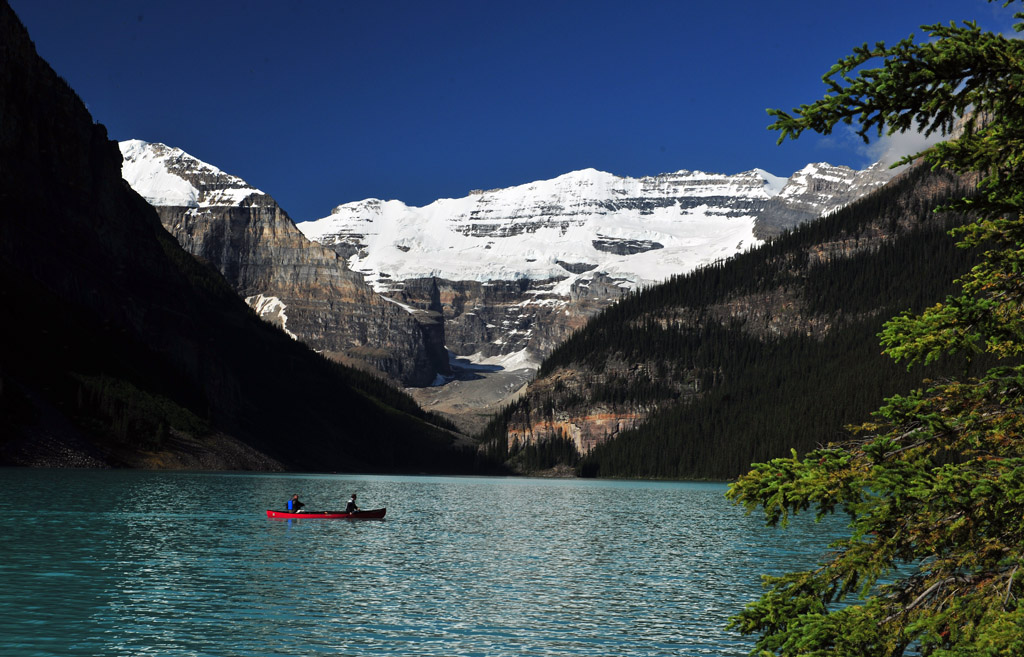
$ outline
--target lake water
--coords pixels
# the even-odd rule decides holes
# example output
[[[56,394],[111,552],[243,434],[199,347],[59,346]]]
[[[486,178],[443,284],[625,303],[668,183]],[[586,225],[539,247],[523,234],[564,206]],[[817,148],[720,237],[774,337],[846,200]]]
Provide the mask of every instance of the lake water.
[[[60,655],[313,655],[564,656],[747,655],[754,640],[724,630],[728,618],[761,593],[759,574],[810,567],[839,526],[799,522],[786,531],[769,529],[724,500],[725,484],[543,479],[77,471],[0,469],[0,553],[0,653],[6,657]],[[309,509],[340,509],[353,491],[364,508],[388,507],[385,521],[270,520],[264,510],[281,507],[292,493],[299,493]]]

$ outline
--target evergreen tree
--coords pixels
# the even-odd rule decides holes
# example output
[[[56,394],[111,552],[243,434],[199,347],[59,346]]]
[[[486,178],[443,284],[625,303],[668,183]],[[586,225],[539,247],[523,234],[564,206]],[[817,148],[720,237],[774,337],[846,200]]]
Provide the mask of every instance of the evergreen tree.
[[[893,46],[864,44],[823,76],[828,90],[823,99],[789,113],[771,109],[781,141],[809,130],[827,134],[839,123],[856,125],[860,136],[916,130],[955,137],[920,154],[931,167],[979,176],[979,194],[951,205],[972,214],[974,221],[953,231],[962,247],[980,250],[979,263],[960,279],[960,291],[919,314],[904,313],[888,322],[880,336],[887,355],[909,367],[957,356],[992,358],[994,363],[984,375],[925,382],[919,390],[889,398],[871,421],[854,428],[848,439],[808,453],[758,464],[729,488],[729,497],[749,510],[761,507],[769,524],[785,524],[789,514],[813,508],[819,515],[845,511],[851,519],[849,536],[833,544],[828,557],[816,569],[765,578],[766,593],[731,620],[733,628],[759,635],[755,655],[1024,655],[1024,399],[1024,316],[1024,165],[1024,42],[981,30],[973,23],[924,26],[931,40],[918,44],[910,37]],[[1024,13],[1015,13],[1017,31],[1024,31]]]

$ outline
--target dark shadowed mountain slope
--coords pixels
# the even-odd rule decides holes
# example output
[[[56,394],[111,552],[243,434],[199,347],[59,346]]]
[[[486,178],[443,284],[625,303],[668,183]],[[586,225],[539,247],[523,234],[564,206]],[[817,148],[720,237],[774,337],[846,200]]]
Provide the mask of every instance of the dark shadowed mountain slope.
[[[218,468],[281,468],[359,471],[466,471],[473,458],[453,448],[453,435],[435,425],[405,396],[375,379],[329,362],[257,317],[213,269],[189,256],[163,228],[153,209],[121,179],[121,153],[68,85],[37,55],[26,31],[6,2],[0,4],[0,297],[0,460],[2,464]]]

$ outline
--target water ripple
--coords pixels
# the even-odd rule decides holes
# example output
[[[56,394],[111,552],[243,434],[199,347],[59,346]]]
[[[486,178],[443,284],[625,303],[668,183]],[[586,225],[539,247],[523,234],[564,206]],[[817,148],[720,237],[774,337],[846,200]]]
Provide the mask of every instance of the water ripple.
[[[504,479],[0,470],[0,508],[7,523],[0,542],[6,557],[0,564],[0,635],[8,655],[320,655],[573,656],[746,655],[752,641],[723,630],[727,619],[760,593],[759,573],[810,566],[831,528],[801,522],[786,534],[771,531],[725,502],[721,485]],[[353,490],[367,506],[388,505],[388,518],[382,522],[268,521],[263,512],[298,491],[312,508],[338,508]],[[14,500],[32,499],[32,509],[10,504]]]

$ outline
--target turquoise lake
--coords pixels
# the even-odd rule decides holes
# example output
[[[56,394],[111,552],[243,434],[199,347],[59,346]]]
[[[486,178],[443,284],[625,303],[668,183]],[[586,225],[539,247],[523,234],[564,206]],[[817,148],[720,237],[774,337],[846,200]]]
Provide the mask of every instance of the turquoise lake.
[[[812,566],[842,523],[816,524],[803,517],[786,531],[768,528],[724,499],[725,484],[587,480],[0,469],[0,507],[5,526],[0,534],[0,653],[8,657],[63,655],[304,655],[568,656],[747,655],[754,639],[725,631],[726,620],[761,593],[760,575]],[[384,521],[270,520],[265,513],[298,492],[309,509],[340,509],[353,491],[364,508],[388,507]]]

